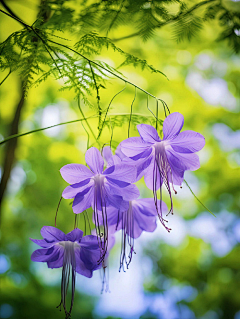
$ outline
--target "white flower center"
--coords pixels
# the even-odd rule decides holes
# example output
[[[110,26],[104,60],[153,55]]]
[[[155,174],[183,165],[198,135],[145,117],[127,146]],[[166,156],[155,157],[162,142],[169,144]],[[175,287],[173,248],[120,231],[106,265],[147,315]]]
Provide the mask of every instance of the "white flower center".
[[[69,250],[80,247],[79,243],[78,242],[66,241],[62,241],[58,243],[60,244],[59,245],[63,247],[64,247],[65,250]]]

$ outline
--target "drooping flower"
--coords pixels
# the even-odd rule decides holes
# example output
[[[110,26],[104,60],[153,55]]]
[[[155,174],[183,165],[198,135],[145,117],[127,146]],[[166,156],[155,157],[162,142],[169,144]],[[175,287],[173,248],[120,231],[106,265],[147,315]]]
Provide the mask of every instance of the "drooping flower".
[[[78,214],[90,207],[92,207],[94,212],[94,219],[98,234],[101,234],[97,211],[101,210],[104,230],[102,234],[99,238],[99,242],[101,250],[101,258],[103,260],[107,250],[108,234],[107,209],[112,206],[116,207],[118,209],[123,208],[127,209],[128,201],[136,198],[139,196],[139,192],[136,186],[131,183],[135,180],[137,172],[135,167],[128,165],[119,164],[113,165],[104,170],[104,161],[98,149],[92,147],[85,153],[85,159],[90,169],[81,164],[69,164],[62,167],[60,171],[62,176],[70,185],[62,192],[62,197],[67,199],[74,198],[73,204],[72,206],[74,213]]]
[[[128,269],[128,267],[132,259],[132,256],[134,252],[134,240],[140,237],[143,231],[149,232],[153,232],[157,227],[156,220],[157,212],[155,204],[153,198],[146,198],[142,199],[137,199],[129,202],[128,209],[124,210],[118,210],[112,206],[107,212],[108,218],[108,225],[110,226],[114,225],[115,231],[122,230],[121,250],[120,259],[120,265],[119,272],[122,267],[124,271],[124,263]],[[157,202],[159,213],[161,216],[160,220],[164,227],[169,231],[171,230],[166,225],[166,220],[162,216],[162,212],[167,213],[168,209],[166,204],[162,201],[158,200]],[[130,252],[126,253],[126,252],[128,246]]]
[[[192,171],[197,170],[200,166],[198,155],[194,154],[196,152],[201,150],[205,144],[205,138],[200,134],[191,130],[180,132],[184,122],[183,115],[177,112],[169,115],[163,122],[163,139],[160,138],[155,128],[150,125],[144,124],[137,125],[137,127],[140,137],[132,137],[120,143],[121,151],[132,160],[136,161],[136,164],[142,169],[138,170],[138,174],[144,175],[146,184],[149,189],[153,190],[155,204],[157,200],[157,191],[160,187],[160,199],[162,196],[162,184],[165,185],[169,194],[171,202],[171,207],[169,212],[173,211],[172,196],[170,185],[172,185],[172,187],[175,192],[174,185],[181,185],[184,178],[184,173],[187,169]]]
[[[34,242],[43,248],[34,251],[31,256],[31,261],[42,262],[47,262],[48,268],[58,268],[62,267],[61,296],[61,301],[59,306],[63,306],[65,312],[66,318],[70,317],[73,305],[75,288],[76,272],[89,278],[92,277],[93,271],[101,268],[101,264],[97,263],[100,257],[100,252],[97,237],[92,235],[84,236],[83,238],[83,232],[77,228],[65,235],[62,231],[54,227],[48,226],[44,226],[41,230],[41,234],[44,239],[37,240],[29,238]],[[66,307],[66,298],[70,276],[72,277],[72,295],[70,309],[69,312]]]

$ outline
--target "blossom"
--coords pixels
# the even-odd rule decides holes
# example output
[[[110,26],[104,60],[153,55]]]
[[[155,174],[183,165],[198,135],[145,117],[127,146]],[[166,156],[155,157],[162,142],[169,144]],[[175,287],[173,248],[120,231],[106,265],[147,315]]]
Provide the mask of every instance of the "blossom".
[[[137,127],[140,137],[131,137],[120,143],[121,151],[132,160],[136,161],[137,165],[141,168],[137,173],[144,175],[146,186],[153,191],[155,202],[157,201],[157,191],[160,187],[160,196],[162,196],[162,184],[166,185],[171,201],[171,207],[170,212],[172,212],[172,196],[170,186],[171,183],[174,191],[174,185],[181,185],[184,178],[184,173],[187,169],[192,171],[197,170],[200,166],[198,155],[194,154],[196,152],[201,150],[205,144],[205,140],[203,136],[196,132],[188,130],[180,133],[183,126],[184,120],[183,115],[177,112],[169,115],[163,122],[163,139],[160,138],[155,128],[150,125],[144,124],[137,125]]]
[[[82,275],[91,278],[94,270],[101,268],[101,264],[97,263],[100,257],[100,252],[97,237],[92,235],[84,236],[83,238],[83,231],[77,228],[65,235],[62,231],[54,227],[48,226],[44,226],[41,230],[41,234],[44,239],[37,240],[30,238],[32,241],[43,248],[34,251],[31,256],[31,261],[42,262],[47,262],[48,268],[58,268],[62,267],[61,300],[60,307],[62,303],[67,318],[70,317],[74,299],[76,272]],[[70,310],[67,312],[66,305],[66,297],[70,274],[72,275],[72,296]]]
[[[122,230],[121,254],[120,255],[120,269],[118,270],[124,269],[124,263],[128,267],[132,259],[132,255],[134,251],[134,240],[140,237],[143,231],[149,232],[153,232],[157,227],[156,220],[157,212],[155,204],[153,198],[145,198],[143,199],[137,199],[129,202],[128,209],[126,210],[118,210],[113,207],[109,209],[107,213],[108,217],[108,224],[110,227],[115,226],[115,231]],[[167,205],[162,201],[158,200],[157,202],[159,213],[161,216],[161,222],[165,228],[169,231],[171,230],[165,224],[166,220],[162,216],[162,212],[168,212]],[[129,252],[126,256],[127,245],[129,248]]]
[[[88,149],[85,155],[85,159],[90,169],[81,164],[69,164],[62,167],[60,171],[62,176],[70,185],[63,191],[62,196],[64,198],[74,198],[72,207],[75,214],[80,213],[92,206],[94,212],[95,224],[97,228],[97,233],[101,234],[98,218],[97,210],[101,210],[104,229],[103,238],[100,236],[100,244],[102,252],[102,258],[103,260],[107,250],[108,235],[107,208],[113,206],[119,209],[124,207],[126,210],[128,201],[137,198],[139,195],[139,191],[135,185],[131,184],[136,178],[137,171],[135,167],[128,165],[120,164],[113,165],[104,170],[104,161],[98,149],[93,147]]]

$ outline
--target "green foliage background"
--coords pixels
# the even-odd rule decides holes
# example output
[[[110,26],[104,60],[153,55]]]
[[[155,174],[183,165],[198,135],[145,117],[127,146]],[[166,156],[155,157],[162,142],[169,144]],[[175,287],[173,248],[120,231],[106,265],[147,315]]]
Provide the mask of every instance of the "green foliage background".
[[[78,56],[54,45],[63,64],[55,65],[42,44],[37,56],[32,55],[38,62],[29,74],[29,47],[36,45],[28,41],[29,33],[17,22],[1,13],[1,40],[5,41],[13,32],[22,32],[14,41],[27,44],[23,48],[23,60],[18,60],[19,47],[16,47],[16,55],[2,60],[2,67],[7,60],[12,66],[11,73],[1,87],[1,134],[3,140],[8,134],[8,128],[21,95],[21,81],[27,78],[25,85],[27,97],[21,116],[20,133],[52,125],[51,117],[58,113],[58,123],[82,119],[78,100],[86,118],[101,114],[101,118],[97,117],[85,121],[59,126],[59,131],[51,134],[51,129],[19,137],[14,166],[2,206],[1,227],[1,251],[9,266],[1,276],[1,303],[11,305],[13,312],[9,318],[64,318],[55,308],[60,301],[60,279],[48,285],[47,278],[54,272],[60,276],[60,272],[32,264],[30,256],[35,247],[28,238],[40,238],[40,228],[45,225],[54,225],[55,212],[62,192],[66,185],[58,170],[64,165],[70,163],[85,163],[84,156],[88,146],[101,147],[112,139],[113,148],[128,135],[131,105],[134,111],[131,119],[130,136],[137,136],[136,123],[154,123],[155,119],[147,107],[156,112],[156,100],[139,89],[135,90],[134,86],[119,79],[102,70],[102,66],[165,101],[172,112],[181,112],[185,119],[184,130],[189,129],[199,132],[205,136],[206,146],[200,153],[201,169],[186,176],[187,180],[200,200],[216,215],[215,222],[223,221],[219,230],[232,240],[231,249],[225,254],[217,255],[210,243],[188,232],[177,248],[163,240],[152,240],[144,250],[145,257],[150,258],[153,265],[151,275],[144,279],[145,296],[164,295],[170,287],[191,285],[198,294],[187,300],[178,301],[178,306],[187,305],[192,311],[193,317],[205,319],[220,318],[233,318],[240,308],[240,274],[239,243],[240,237],[239,218],[240,194],[239,143],[230,148],[230,134],[223,143],[213,132],[218,122],[232,129],[232,138],[239,139],[240,121],[240,60],[237,54],[239,39],[232,35],[227,41],[216,42],[216,38],[223,38],[230,26],[227,13],[217,21],[211,19],[222,10],[212,5],[202,20],[198,15],[188,18],[184,16],[175,22],[167,23],[178,2],[170,1],[170,12],[163,11],[166,1],[156,1],[154,10],[161,13],[163,28],[155,29],[156,21],[144,0],[128,2],[128,15],[118,11],[124,1],[112,4],[101,2],[101,10],[94,2],[90,2],[91,9],[83,11],[82,2],[58,1],[59,7],[63,4],[64,10],[56,10],[54,18],[45,26],[56,35],[64,37],[67,41],[60,38],[53,40],[71,46],[76,42],[75,49],[99,64],[92,63],[97,84],[93,80],[89,60],[79,60]],[[226,84],[230,95],[234,96],[237,105],[232,109],[227,108],[228,101],[213,105],[205,101],[193,88],[197,83],[187,81],[190,74],[200,74],[207,87],[215,78],[221,78]],[[183,218],[186,227],[190,227],[190,222],[205,213],[210,215],[190,193],[185,183],[174,198],[174,215],[169,217],[169,226],[175,217]],[[72,318],[101,318],[101,314],[93,310],[99,298],[87,295],[77,290]],[[38,1],[8,1],[9,6],[29,25],[34,22],[38,11]],[[75,222],[69,201],[63,200],[58,213],[57,226],[65,232],[71,231]],[[154,313],[150,308],[141,314],[141,318],[161,318],[160,313]],[[139,184],[142,198],[152,196],[142,180]],[[200,56],[211,61],[206,69],[198,68]],[[158,118],[164,121],[165,115],[160,100],[158,106]],[[75,61],[79,61],[79,68],[85,72],[81,81],[77,75]],[[78,11],[78,19],[73,26],[70,22],[74,14]],[[117,246],[110,258],[118,258],[119,250]],[[3,144],[0,150],[2,160],[7,143]],[[79,219],[79,228],[85,228],[82,215]],[[1,81],[9,72],[7,66],[1,76]],[[108,21],[111,10],[116,19]],[[239,27],[237,13],[235,17],[235,28]],[[146,11],[139,11],[139,5],[145,5]],[[128,39],[125,35],[140,33]],[[138,14],[132,25],[130,18]],[[105,119],[105,112],[110,103],[109,112]],[[97,143],[94,137],[98,135],[102,131]],[[156,232],[165,232],[159,226]],[[182,230],[173,229],[174,235]],[[220,125],[219,137],[224,129]],[[100,29],[98,21],[104,21]],[[79,22],[79,34],[75,29]],[[186,319],[180,315],[174,319]],[[57,66],[61,69],[62,75],[58,73]],[[113,42],[122,37],[126,39]],[[233,9],[239,11],[239,6]],[[55,28],[57,22],[59,30]],[[60,31],[64,27],[64,34]]]

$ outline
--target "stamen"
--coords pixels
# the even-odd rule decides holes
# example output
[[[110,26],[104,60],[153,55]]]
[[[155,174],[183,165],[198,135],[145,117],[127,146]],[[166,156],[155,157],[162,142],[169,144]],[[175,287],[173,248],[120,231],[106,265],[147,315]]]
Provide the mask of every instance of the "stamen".
[[[56,308],[60,307],[60,312],[61,310],[61,306],[62,304],[65,312],[65,319],[66,319],[70,318],[74,300],[75,287],[76,275],[76,263],[74,247],[79,246],[77,243],[69,241],[63,241],[58,244],[64,247],[63,267],[62,270],[61,291],[61,301],[58,307]],[[66,297],[68,289],[69,283],[70,275],[71,273],[72,281],[72,289],[71,303],[69,311],[67,311],[66,306]]]

